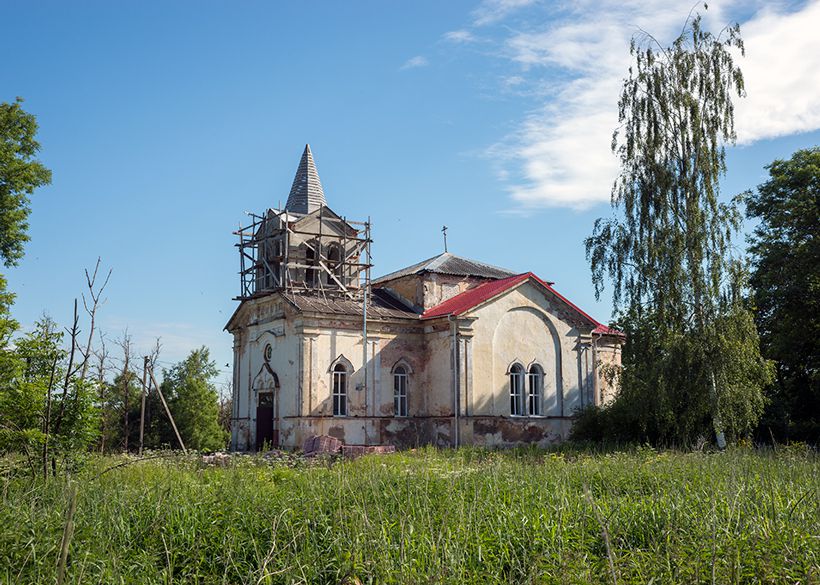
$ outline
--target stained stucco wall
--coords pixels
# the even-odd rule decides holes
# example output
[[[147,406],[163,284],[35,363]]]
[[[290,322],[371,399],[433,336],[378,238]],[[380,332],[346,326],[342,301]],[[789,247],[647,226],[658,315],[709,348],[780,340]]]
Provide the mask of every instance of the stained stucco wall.
[[[622,352],[622,346],[623,340],[615,337],[604,337],[596,342],[597,347],[598,371],[597,370],[600,404],[606,404],[614,400],[617,392],[617,377],[620,371]]]
[[[251,449],[255,446],[256,416],[255,380],[263,370],[263,350],[269,342],[273,349],[270,366],[279,380],[278,399],[279,439],[282,446],[298,447],[313,434],[329,434],[351,444],[393,444],[405,446],[428,443],[451,445],[455,440],[453,427],[452,324],[446,317],[430,321],[369,322],[367,388],[363,384],[361,321],[354,317],[301,315],[278,295],[247,301],[234,322],[248,325],[235,331],[235,375],[233,449]],[[458,319],[459,442],[498,446],[527,442],[546,444],[567,437],[574,409],[592,401],[595,394],[590,331],[571,316],[565,305],[532,283],[526,283]],[[544,370],[541,417],[511,417],[508,371],[514,361],[526,368],[536,362]],[[332,367],[339,359],[348,365],[348,417],[332,417]],[[400,362],[410,371],[408,394],[410,417],[393,417],[393,368]],[[620,364],[620,346],[605,338],[598,341],[598,360]],[[612,392],[598,379],[602,400],[611,400]]]
[[[414,274],[395,279],[380,285],[402,299],[409,305],[421,311],[431,308],[465,291],[487,282],[486,278],[460,276],[434,273],[425,273],[420,275]]]
[[[361,323],[354,318],[328,319],[301,315],[276,294],[246,302],[237,321],[250,324],[235,331],[234,404],[234,425],[232,433],[232,448],[239,450],[251,449],[255,446],[257,390],[254,383],[264,371],[263,349],[269,342],[273,350],[269,365],[279,380],[276,409],[278,417],[279,441],[281,446],[300,447],[306,437],[316,434],[329,434],[351,444],[372,444],[382,442],[383,426],[377,417],[393,415],[393,369],[400,361],[411,372],[408,396],[410,413],[420,414],[428,410],[428,394],[422,390],[427,379],[424,340],[420,326],[410,327],[373,321],[369,324],[368,341],[367,384],[365,388]],[[332,416],[332,370],[337,362],[344,363],[349,371],[347,382],[348,416]],[[407,425],[400,420],[393,432],[403,431]]]
[[[535,362],[544,370],[543,402],[541,412],[546,416],[568,416],[585,400],[581,393],[591,387],[591,360],[582,359],[584,350],[578,346],[584,335],[589,335],[589,328],[585,331],[565,318],[558,302],[546,298],[543,292],[527,282],[465,316],[475,318],[472,328],[472,403],[468,406],[469,412],[485,416],[510,416],[509,375],[510,366],[517,361],[527,370]]]

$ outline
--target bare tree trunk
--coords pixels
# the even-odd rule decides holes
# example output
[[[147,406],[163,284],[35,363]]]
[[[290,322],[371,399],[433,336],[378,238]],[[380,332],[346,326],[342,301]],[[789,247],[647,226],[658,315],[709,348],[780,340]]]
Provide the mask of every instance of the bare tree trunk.
[[[130,369],[131,339],[126,330],[119,344],[123,351],[124,356],[124,360],[121,378],[121,382],[123,391],[124,407],[124,450],[127,454],[129,450],[129,421],[130,399],[130,378],[131,374]]]
[[[144,360],[142,380],[141,399],[140,425],[139,444],[139,449],[138,453],[141,457],[143,451],[144,437],[144,423],[146,399],[147,392],[146,391],[146,382],[149,358],[148,356],[144,356]]]
[[[62,392],[60,410],[54,424],[53,435],[57,435],[60,432],[65,415],[66,409],[68,402],[69,387],[74,373],[74,367],[75,355],[77,347],[77,338],[79,334],[79,320],[77,299],[74,300],[73,321],[72,327],[69,331],[71,342],[71,346],[68,365],[66,371]],[[56,459],[52,456],[51,463],[52,473],[56,475]]]
[[[97,291],[95,291],[96,280],[101,261],[102,260],[98,257],[94,270],[91,276],[86,268],[85,273],[90,300],[90,306],[84,294],[82,297],[84,307],[90,318],[90,328],[85,350],[83,353],[84,357],[80,374],[80,381],[84,380],[87,373],[88,365],[91,353],[93,337],[95,332],[96,314],[102,294],[111,276],[112,270],[109,270],[105,280]]]
[[[101,349],[96,353],[99,360],[97,367],[97,380],[99,392],[99,399],[102,413],[101,420],[101,428],[100,451],[101,454],[105,452],[106,433],[108,429],[108,418],[109,414],[107,410],[106,401],[107,396],[105,382],[105,363],[108,357],[108,354],[103,335],[100,333],[100,345]]]

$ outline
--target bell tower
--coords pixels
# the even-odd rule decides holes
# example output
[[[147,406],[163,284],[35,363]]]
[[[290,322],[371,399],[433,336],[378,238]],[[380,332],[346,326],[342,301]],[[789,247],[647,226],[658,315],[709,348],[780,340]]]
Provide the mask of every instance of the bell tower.
[[[240,293],[236,300],[245,300],[279,292],[293,294],[360,299],[370,282],[370,222],[351,221],[335,212],[328,206],[310,146],[306,145],[296,172],[284,209],[269,208],[261,214],[249,213],[253,223],[234,232],[239,239],[240,263]]]

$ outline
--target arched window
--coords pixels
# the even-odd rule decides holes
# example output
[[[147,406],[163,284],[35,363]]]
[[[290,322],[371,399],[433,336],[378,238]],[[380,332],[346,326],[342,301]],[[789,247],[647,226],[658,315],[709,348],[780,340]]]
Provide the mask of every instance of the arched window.
[[[305,283],[307,287],[314,288],[317,286],[318,274],[318,269],[315,267],[318,266],[316,249],[317,243],[312,242],[305,247],[306,268],[305,269]]]
[[[332,390],[333,412],[334,416],[347,416],[347,370],[344,364],[339,363],[333,368],[332,377]]]
[[[527,387],[527,414],[531,416],[540,416],[542,413],[541,408],[543,392],[542,393],[543,383],[543,370],[537,363],[530,366],[527,378],[528,382]]]
[[[394,368],[393,373],[394,395],[394,415],[402,417],[408,416],[408,398],[407,394],[408,386],[408,374],[407,370],[404,366],[400,365]]]
[[[512,416],[520,416],[524,414],[524,402],[523,398],[524,384],[524,378],[525,372],[523,367],[519,364],[514,364],[510,369],[509,375],[510,393],[510,412]]]
[[[331,243],[327,249],[327,261],[328,267],[333,273],[339,281],[344,282],[342,278],[342,269],[341,248],[339,244],[335,243]],[[328,273],[327,278],[327,284],[331,286],[337,286],[335,282]]]

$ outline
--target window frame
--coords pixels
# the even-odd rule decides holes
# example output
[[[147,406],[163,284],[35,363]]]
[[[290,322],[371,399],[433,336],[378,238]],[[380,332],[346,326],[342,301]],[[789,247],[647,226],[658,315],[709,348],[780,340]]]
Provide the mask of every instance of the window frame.
[[[524,390],[526,371],[521,364],[515,363],[509,368],[508,377],[510,404],[510,417],[521,417],[526,416],[524,413]]]
[[[334,417],[344,417],[348,416],[349,409],[347,388],[348,376],[348,368],[342,363],[338,363],[332,368],[331,379],[331,387],[332,413]]]
[[[526,416],[533,417],[543,417],[543,407],[544,369],[537,363],[533,363],[529,367],[526,373]]]
[[[409,402],[408,398],[409,380],[409,372],[408,368],[401,364],[393,368],[393,392],[394,416],[404,418],[409,416]]]

